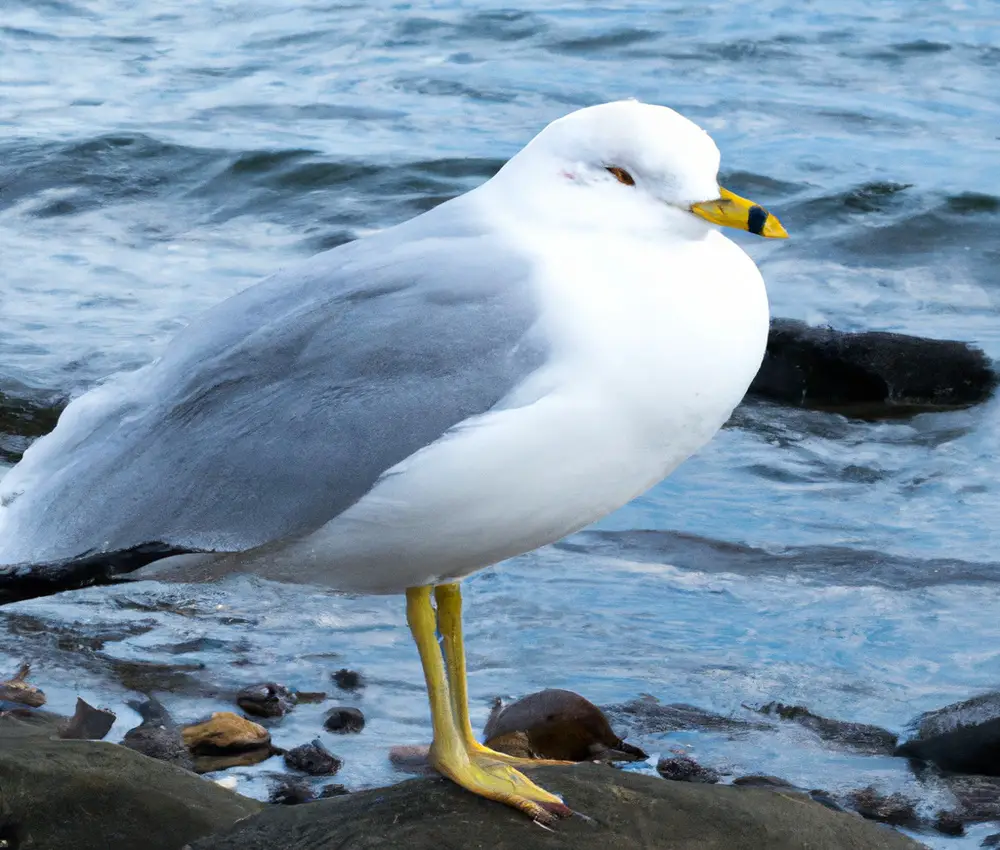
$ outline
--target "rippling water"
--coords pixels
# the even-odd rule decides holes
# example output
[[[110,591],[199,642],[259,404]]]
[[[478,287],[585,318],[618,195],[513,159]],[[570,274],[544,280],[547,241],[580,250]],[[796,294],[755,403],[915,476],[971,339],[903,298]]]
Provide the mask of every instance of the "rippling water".
[[[786,244],[742,239],[765,273],[775,313],[846,329],[886,329],[972,341],[1000,358],[1000,198],[998,194],[1000,19],[992,2],[675,2],[464,4],[218,2],[164,0],[152,7],[112,0],[6,0],[0,20],[0,389],[14,383],[60,393],[78,392],[110,372],[144,363],[193,315],[285,263],[406,218],[481,182],[547,121],[578,106],[625,96],[670,104],[706,126],[723,150],[724,184],[773,208],[794,235]],[[915,713],[1000,683],[1000,592],[996,525],[1000,448],[995,401],[975,410],[875,424],[763,405],[743,409],[721,437],[668,481],[600,525],[606,532],[646,529],[682,532],[763,549],[720,556],[709,544],[679,546],[669,534],[631,546],[628,535],[582,535],[570,549],[549,549],[469,581],[472,692],[480,722],[490,696],[561,685],[609,702],[646,692],[727,712],[759,699],[802,700],[819,712],[900,729]],[[30,655],[55,708],[68,708],[77,693],[119,709],[122,731],[136,719],[122,702],[142,680],[116,674],[90,656],[196,665],[169,685],[166,702],[185,719],[226,704],[227,689],[270,677],[313,691],[344,663],[365,670],[372,681],[361,702],[372,721],[364,736],[330,743],[347,758],[344,780],[356,786],[388,780],[385,747],[429,736],[417,662],[403,627],[400,599],[346,599],[240,582],[208,590],[94,590],[2,609],[3,667]],[[904,766],[892,760],[846,756],[785,731],[732,740],[713,735],[667,736],[644,743],[653,750],[684,743],[710,763],[783,774],[808,786],[912,785]],[[297,744],[318,732],[320,708],[301,707],[274,732],[279,743]],[[179,654],[175,647],[201,635],[210,638]]]

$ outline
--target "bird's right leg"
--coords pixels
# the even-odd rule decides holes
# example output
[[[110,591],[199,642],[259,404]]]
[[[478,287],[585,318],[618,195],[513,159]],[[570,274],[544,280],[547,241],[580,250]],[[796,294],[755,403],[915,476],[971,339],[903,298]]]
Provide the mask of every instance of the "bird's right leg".
[[[428,690],[434,738],[428,755],[429,763],[439,772],[471,792],[516,808],[543,824],[554,822],[558,816],[566,816],[571,812],[558,797],[537,786],[512,767],[492,760],[471,758],[462,733],[456,725],[441,649],[438,643],[436,614],[431,601],[432,587],[426,586],[407,589],[407,620],[420,654]]]

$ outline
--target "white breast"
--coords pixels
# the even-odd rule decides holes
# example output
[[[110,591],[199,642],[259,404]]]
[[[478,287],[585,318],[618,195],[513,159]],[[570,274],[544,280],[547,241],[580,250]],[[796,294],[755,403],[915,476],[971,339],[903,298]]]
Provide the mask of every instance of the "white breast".
[[[345,590],[388,592],[463,575],[556,540],[608,514],[653,485],[712,437],[740,400],[759,366],[766,340],[768,322],[766,296],[757,268],[738,247],[714,231],[706,240],[656,248],[644,241],[619,258],[580,242],[544,252],[561,265],[544,269],[544,326],[554,343],[555,357],[500,409],[475,419],[390,470],[368,495],[306,540],[267,555],[292,565],[307,560],[328,571],[330,584]]]

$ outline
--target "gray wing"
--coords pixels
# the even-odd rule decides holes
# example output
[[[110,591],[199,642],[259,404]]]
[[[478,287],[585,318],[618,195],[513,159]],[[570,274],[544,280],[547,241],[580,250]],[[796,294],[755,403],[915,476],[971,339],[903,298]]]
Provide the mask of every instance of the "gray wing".
[[[140,372],[86,394],[68,407],[54,433],[38,442],[3,483],[0,563],[72,557],[93,551],[117,551],[153,541],[196,549],[239,551],[315,529],[357,501],[387,469],[438,438],[457,423],[491,409],[545,359],[545,348],[533,328],[537,312],[527,260],[466,225],[458,236],[435,236],[434,216],[441,208],[399,227],[319,255],[222,303],[176,337],[160,360]]]

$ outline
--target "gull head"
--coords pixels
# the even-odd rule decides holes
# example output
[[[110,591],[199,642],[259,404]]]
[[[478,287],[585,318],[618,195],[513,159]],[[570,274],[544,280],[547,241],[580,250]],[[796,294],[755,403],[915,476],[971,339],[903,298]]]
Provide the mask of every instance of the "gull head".
[[[788,234],[777,219],[761,206],[718,186],[719,150],[710,136],[696,124],[668,107],[626,100],[597,105],[576,111],[549,124],[489,182],[529,214],[533,211],[549,217],[562,215],[572,226],[599,229],[617,227],[675,231],[696,237],[709,231],[709,223],[745,230],[769,238],[785,238]]]

